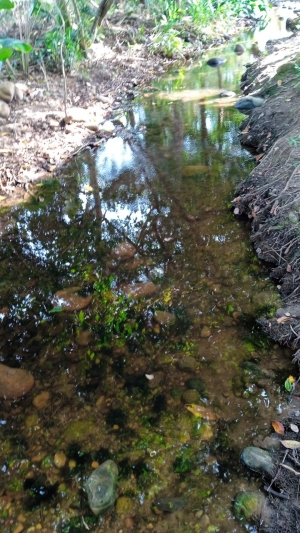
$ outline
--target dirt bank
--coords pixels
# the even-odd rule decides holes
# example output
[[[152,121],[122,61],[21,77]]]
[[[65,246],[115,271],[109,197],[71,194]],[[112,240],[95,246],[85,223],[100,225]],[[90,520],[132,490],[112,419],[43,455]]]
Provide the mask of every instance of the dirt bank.
[[[253,152],[258,164],[249,177],[238,189],[233,204],[235,214],[239,216],[245,215],[253,220],[252,229],[252,240],[259,258],[273,265],[271,275],[277,285],[284,302],[284,308],[275,311],[271,310],[270,316],[261,319],[262,325],[273,339],[294,348],[300,347],[300,184],[300,116],[299,112],[300,94],[300,73],[297,69],[300,59],[299,49],[300,37],[296,36],[270,44],[270,54],[248,68],[242,79],[242,88],[244,93],[263,97],[265,101],[262,107],[256,109],[242,122],[240,137],[241,143]]]

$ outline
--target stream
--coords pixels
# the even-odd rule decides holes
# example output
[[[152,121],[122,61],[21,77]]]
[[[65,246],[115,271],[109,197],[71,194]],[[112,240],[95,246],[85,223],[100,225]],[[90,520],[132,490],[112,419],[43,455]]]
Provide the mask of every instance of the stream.
[[[239,81],[247,63],[253,61],[268,39],[288,36],[282,16],[290,16],[288,8],[275,11],[267,29],[239,36],[238,40],[246,49],[240,57],[233,52],[235,42],[169,74],[157,82],[114,120],[114,130],[108,141],[96,151],[87,150],[67,167],[59,180],[43,181],[31,203],[4,213],[1,218],[0,282],[0,363],[30,371],[35,379],[34,388],[19,401],[0,401],[0,528],[2,533],[54,533],[144,531],[185,533],[258,531],[255,526],[235,520],[232,503],[237,492],[244,488],[261,487],[261,481],[244,468],[239,459],[242,449],[271,434],[271,420],[278,420],[287,399],[283,381],[293,372],[290,350],[273,343],[261,332],[256,321],[261,314],[272,316],[281,303],[276,287],[269,281],[269,268],[258,261],[250,241],[250,222],[238,222],[229,208],[236,186],[247,177],[255,163],[253,156],[239,146],[238,127],[243,117],[233,106],[231,98],[219,98],[220,89],[239,92]],[[116,507],[108,513],[95,517],[89,508],[84,485],[90,473],[108,458],[116,462],[119,471]],[[225,57],[227,62],[218,69],[207,66],[206,61],[215,55]],[[172,512],[166,512],[160,504],[167,499],[181,504]]]

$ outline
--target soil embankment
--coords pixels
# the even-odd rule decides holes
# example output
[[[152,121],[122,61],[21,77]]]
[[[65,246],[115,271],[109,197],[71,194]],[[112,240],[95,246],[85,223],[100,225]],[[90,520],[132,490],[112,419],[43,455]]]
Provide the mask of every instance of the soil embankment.
[[[283,305],[281,309],[270,310],[270,315],[260,318],[261,325],[275,341],[285,344],[296,350],[294,361],[300,364],[300,115],[299,111],[300,95],[300,56],[299,51],[300,37],[296,35],[288,39],[269,43],[269,54],[249,67],[243,77],[241,87],[245,95],[249,94],[265,98],[263,106],[253,110],[240,126],[240,139],[242,144],[254,153],[257,165],[246,181],[242,183],[236,192],[236,197],[233,201],[234,213],[238,216],[246,216],[252,219],[252,240],[258,257],[272,265],[271,276],[274,280],[282,297]],[[297,382],[291,392],[291,403],[282,414],[282,424],[274,440],[276,451],[271,450],[277,465],[275,477],[264,486],[269,494],[269,499],[276,510],[276,518],[265,530],[279,533],[291,533],[299,530],[300,507],[299,503],[300,425],[300,402]],[[284,442],[283,447],[278,441]]]

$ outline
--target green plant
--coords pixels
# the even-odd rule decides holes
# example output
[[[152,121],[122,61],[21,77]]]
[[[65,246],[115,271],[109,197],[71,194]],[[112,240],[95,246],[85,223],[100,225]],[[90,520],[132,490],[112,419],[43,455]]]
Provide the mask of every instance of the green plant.
[[[182,56],[182,51],[184,46],[184,42],[179,35],[179,31],[173,28],[167,28],[162,25],[159,30],[154,37],[150,48],[154,53],[158,53],[170,58],[177,56],[177,55]]]
[[[12,56],[13,52],[16,51],[23,53],[29,53],[32,49],[31,45],[23,41],[18,39],[8,38],[0,38],[0,62],[4,61],[8,59]],[[0,0],[0,10],[10,10],[14,9],[14,3],[10,0]]]

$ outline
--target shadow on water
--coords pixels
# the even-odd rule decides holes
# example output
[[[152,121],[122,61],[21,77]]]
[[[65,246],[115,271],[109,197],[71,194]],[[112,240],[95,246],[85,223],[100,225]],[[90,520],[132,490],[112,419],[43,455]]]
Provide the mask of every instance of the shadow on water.
[[[94,523],[82,491],[83,482],[93,468],[106,459],[114,459],[119,465],[118,495],[128,497],[127,507],[96,521],[113,532],[125,526],[127,515],[135,528],[154,527],[156,531],[202,531],[210,524],[213,531],[250,531],[250,527],[234,521],[231,502],[242,484],[250,487],[260,482],[249,476],[240,465],[239,453],[257,437],[269,435],[270,421],[279,416],[283,395],[283,381],[291,373],[286,350],[270,342],[255,324],[261,312],[272,315],[280,301],[276,290],[268,280],[268,269],[257,261],[250,242],[248,224],[236,222],[229,208],[236,184],[246,177],[253,166],[252,157],[240,148],[236,130],[242,116],[226,101],[217,98],[221,88],[235,90],[244,65],[231,49],[224,50],[228,62],[217,71],[203,65],[179,72],[159,82],[159,91],[136,103],[120,119],[124,126],[96,153],[87,151],[67,168],[60,181],[41,183],[37,197],[26,207],[13,209],[6,215],[0,253],[1,337],[0,362],[29,369],[35,376],[35,388],[19,402],[2,402],[0,437],[0,520],[2,532],[10,531],[10,521],[20,515],[25,525],[42,524],[43,531],[85,531],[81,515],[92,529]],[[183,498],[187,507],[174,513],[153,512],[151,505],[156,497]],[[206,415],[198,416],[186,409],[200,404]]]

